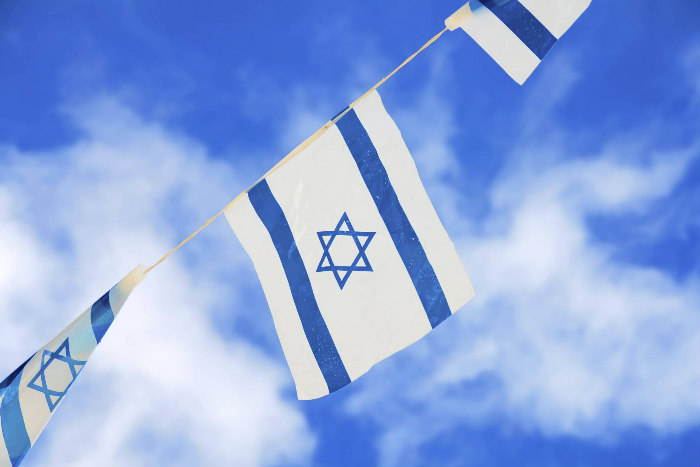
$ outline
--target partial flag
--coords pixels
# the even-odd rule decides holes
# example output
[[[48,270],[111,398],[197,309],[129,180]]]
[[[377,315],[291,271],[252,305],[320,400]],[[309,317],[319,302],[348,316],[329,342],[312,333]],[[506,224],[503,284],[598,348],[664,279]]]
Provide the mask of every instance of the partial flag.
[[[318,398],[343,387],[366,372],[375,364],[421,338],[473,297],[472,286],[459,258],[422,185],[414,162],[396,125],[386,111],[377,92],[373,91],[347,112],[303,150],[271,172],[225,210],[226,217],[254,264],[270,307],[278,334],[295,382],[299,400]]]
[[[16,467],[34,444],[69,389],[86,364],[89,357],[102,339],[132,290],[144,278],[144,268],[140,265],[120,281],[46,345],[38,351],[0,383],[0,422],[2,434],[0,438],[0,467]]]
[[[557,41],[589,6],[591,0],[471,0],[444,21],[448,29],[454,30],[460,27],[469,35],[518,83],[522,85]]]

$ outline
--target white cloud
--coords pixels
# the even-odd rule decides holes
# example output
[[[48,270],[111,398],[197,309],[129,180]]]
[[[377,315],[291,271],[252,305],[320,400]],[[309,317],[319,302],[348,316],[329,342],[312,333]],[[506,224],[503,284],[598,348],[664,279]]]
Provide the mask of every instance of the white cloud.
[[[38,443],[26,460],[26,465],[242,465],[307,462],[316,442],[293,398],[287,369],[233,331],[242,302],[232,284],[251,285],[256,279],[224,220],[220,220],[179,253],[154,270],[133,294]],[[0,149],[4,167],[0,180],[0,304],[3,324],[2,371],[8,373],[139,262],[154,260],[227,202],[244,185],[229,166],[208,156],[204,148],[180,135],[142,119],[107,96],[67,110],[81,134],[76,142],[52,151],[29,153],[8,147]],[[230,331],[218,329],[215,312],[225,304]]]

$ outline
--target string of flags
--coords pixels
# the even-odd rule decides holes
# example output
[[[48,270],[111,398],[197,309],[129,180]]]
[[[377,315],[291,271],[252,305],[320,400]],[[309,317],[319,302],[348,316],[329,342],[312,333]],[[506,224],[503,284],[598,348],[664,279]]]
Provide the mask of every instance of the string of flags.
[[[235,199],[151,267],[138,266],[0,383],[0,467],[16,467],[32,447],[133,290],[151,270],[223,213],[253,262],[272,314],[274,323],[300,399],[316,399],[344,387],[368,371],[374,365],[424,336],[475,296],[471,282],[421,182],[414,162],[397,126],[382,104],[377,88],[448,30],[463,29],[518,83],[522,85],[561,36],[587,8],[591,0],[471,0],[444,21],[446,27],[397,68],[291,152],[255,184]]]

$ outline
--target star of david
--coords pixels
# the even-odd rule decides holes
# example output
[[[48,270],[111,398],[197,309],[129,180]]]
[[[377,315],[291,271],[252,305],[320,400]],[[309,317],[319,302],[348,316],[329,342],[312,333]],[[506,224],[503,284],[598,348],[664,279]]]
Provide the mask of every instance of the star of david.
[[[41,366],[37,374],[28,383],[27,387],[38,391],[44,393],[49,409],[52,412],[59,403],[78,375],[87,362],[73,359],[70,354],[69,341],[67,337],[54,353],[44,349],[41,360]],[[66,384],[61,384],[64,388],[57,388],[54,381],[51,387],[47,383],[46,371],[52,365],[55,367],[63,364],[58,362],[63,362],[67,367],[70,372],[71,380]]]
[[[343,213],[335,229],[331,231],[321,231],[317,232],[323,250],[323,254],[317,268],[317,272],[332,271],[341,291],[347,282],[352,272],[359,271],[371,271],[373,270],[366,256],[366,250],[369,244],[376,232],[365,232],[355,231],[349,220],[347,213]],[[357,253],[352,261],[348,264],[336,264],[331,253],[331,246],[337,237],[351,237],[357,249]]]

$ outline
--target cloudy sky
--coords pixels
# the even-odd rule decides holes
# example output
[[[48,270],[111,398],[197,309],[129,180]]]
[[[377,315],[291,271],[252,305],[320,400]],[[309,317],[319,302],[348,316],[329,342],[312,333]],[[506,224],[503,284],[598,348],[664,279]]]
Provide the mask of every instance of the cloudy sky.
[[[700,7],[698,0],[616,2],[596,0],[523,87],[516,85],[461,31],[449,33],[379,90],[417,162],[424,184],[473,281],[477,298],[420,342],[379,365],[352,385],[318,401],[298,401],[253,265],[222,217],[157,269],[136,290],[25,462],[25,466],[297,465],[478,466],[697,466],[700,462]],[[0,374],[8,374],[138,263],[152,263],[259,177],[280,158],[442,28],[442,20],[461,5],[459,1],[305,2],[85,1],[35,2],[8,0],[0,6]]]

